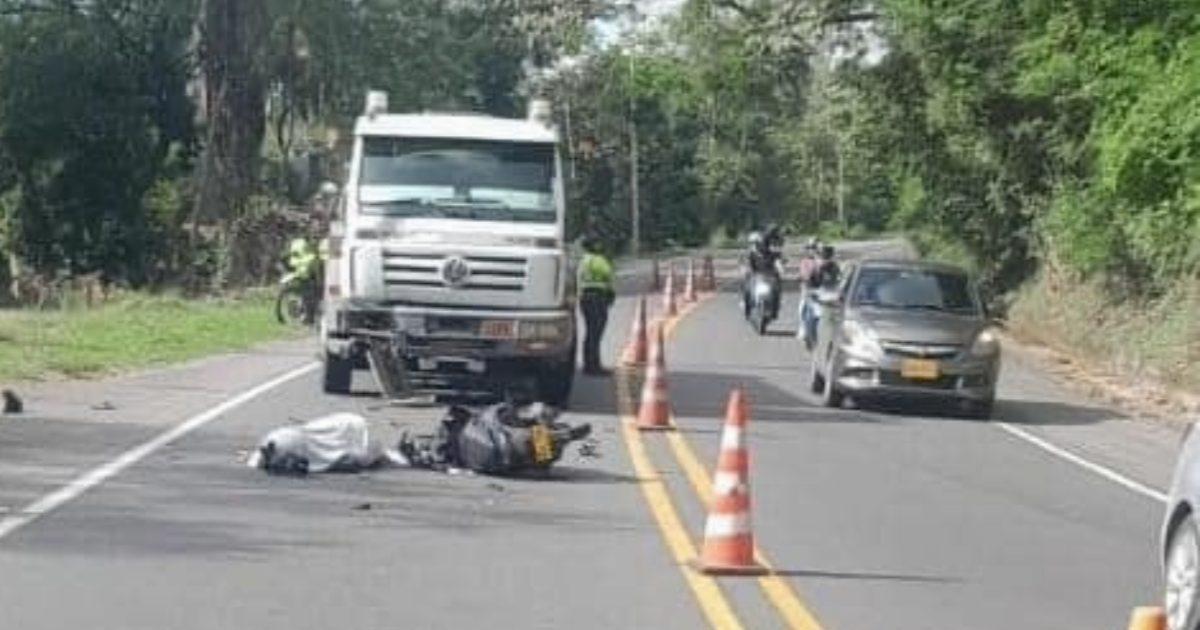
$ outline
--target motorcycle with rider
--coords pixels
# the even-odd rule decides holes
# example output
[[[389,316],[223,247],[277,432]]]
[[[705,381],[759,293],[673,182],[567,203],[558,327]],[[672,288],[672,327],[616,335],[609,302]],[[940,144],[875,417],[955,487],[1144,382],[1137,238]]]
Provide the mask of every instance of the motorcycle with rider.
[[[778,318],[782,295],[783,260],[782,251],[784,242],[781,230],[776,226],[772,226],[762,233],[754,232],[749,237],[749,250],[747,256],[747,266],[743,281],[741,302],[744,317],[760,335],[765,334],[770,323]]]
[[[811,259],[801,276],[802,290],[799,311],[800,325],[798,331],[798,336],[810,351],[814,347],[820,316],[820,305],[817,300],[818,291],[836,288],[840,278],[840,268],[834,257],[835,252],[832,245],[822,244],[814,240],[809,243]]]

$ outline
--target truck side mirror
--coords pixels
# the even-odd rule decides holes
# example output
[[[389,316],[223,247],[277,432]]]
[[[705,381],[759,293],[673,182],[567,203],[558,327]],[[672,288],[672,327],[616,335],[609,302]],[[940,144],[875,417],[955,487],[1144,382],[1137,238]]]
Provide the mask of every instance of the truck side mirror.
[[[319,193],[322,197],[329,198],[336,197],[339,193],[339,187],[333,181],[324,181],[319,188]]]

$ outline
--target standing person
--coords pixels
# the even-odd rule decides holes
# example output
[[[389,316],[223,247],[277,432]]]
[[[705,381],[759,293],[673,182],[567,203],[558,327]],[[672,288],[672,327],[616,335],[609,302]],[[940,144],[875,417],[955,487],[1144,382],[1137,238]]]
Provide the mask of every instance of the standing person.
[[[599,240],[593,236],[589,236],[584,239],[583,245],[585,253],[579,265],[578,276],[579,300],[585,323],[584,358],[584,373],[591,375],[602,375],[606,373],[601,364],[600,355],[600,345],[607,322],[609,309],[615,298],[614,275],[612,263],[603,255]]]

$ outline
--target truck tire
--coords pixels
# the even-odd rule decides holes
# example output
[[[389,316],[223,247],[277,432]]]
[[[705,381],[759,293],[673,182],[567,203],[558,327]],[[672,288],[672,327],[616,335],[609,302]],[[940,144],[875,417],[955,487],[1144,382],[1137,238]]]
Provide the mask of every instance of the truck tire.
[[[541,402],[563,409],[569,405],[576,370],[574,344],[572,344],[572,351],[569,355],[569,359],[549,364],[543,367],[538,377],[538,394]]]
[[[326,394],[345,395],[350,395],[355,359],[347,359],[331,353],[326,352],[324,364],[323,383],[323,389]]]

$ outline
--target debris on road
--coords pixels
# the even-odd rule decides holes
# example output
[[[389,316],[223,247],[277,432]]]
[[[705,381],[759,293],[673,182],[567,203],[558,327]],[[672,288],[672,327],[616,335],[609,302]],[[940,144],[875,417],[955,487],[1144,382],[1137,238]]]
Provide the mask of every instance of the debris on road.
[[[90,409],[97,411],[114,411],[118,408],[114,404],[106,400],[94,405]]]
[[[593,438],[589,438],[581,443],[578,449],[578,455],[582,458],[602,458],[603,456],[599,451],[599,441]]]
[[[404,433],[398,448],[400,455],[413,466],[454,473],[457,468],[490,475],[510,475],[533,470],[545,470],[560,459],[567,444],[587,437],[592,430],[589,424],[573,426],[557,421],[559,411],[539,403],[520,409],[508,403],[501,403],[478,411],[459,406],[450,407],[440,423],[436,434],[413,437]]]
[[[351,508],[355,511],[370,511],[373,507],[372,503],[368,502],[357,504]]]
[[[3,414],[18,414],[23,413],[24,409],[23,401],[18,397],[16,393],[6,388],[2,393],[3,401]]]
[[[271,432],[262,439],[256,452],[252,453],[247,463],[251,467],[263,469],[269,473],[301,475],[324,472],[355,472],[383,465],[388,459],[378,441],[370,437],[366,420],[362,416],[348,413],[336,413],[296,426],[282,427]]]

